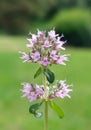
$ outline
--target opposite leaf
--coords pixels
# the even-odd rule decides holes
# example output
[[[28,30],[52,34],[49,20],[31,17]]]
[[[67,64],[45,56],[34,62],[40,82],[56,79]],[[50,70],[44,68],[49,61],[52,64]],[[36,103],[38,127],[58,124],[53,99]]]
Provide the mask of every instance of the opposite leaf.
[[[56,104],[52,101],[49,101],[49,104],[52,109],[57,113],[60,118],[63,118],[64,116],[64,114],[61,108]]]
[[[33,113],[35,117],[38,118],[42,116],[42,113],[38,112],[35,112],[40,108],[41,104],[42,103],[37,103],[32,105],[29,107],[29,111],[32,115]]]
[[[40,67],[39,67],[34,76],[34,78],[37,78],[42,72],[42,68]]]
[[[46,77],[49,83],[53,83],[55,79],[55,75],[54,74],[51,70],[47,69],[45,69],[44,68],[43,73]]]

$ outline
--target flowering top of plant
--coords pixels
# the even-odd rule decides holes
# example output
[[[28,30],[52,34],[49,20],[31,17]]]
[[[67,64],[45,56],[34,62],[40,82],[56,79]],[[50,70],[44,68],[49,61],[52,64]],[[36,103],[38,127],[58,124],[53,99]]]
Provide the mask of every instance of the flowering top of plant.
[[[37,62],[43,66],[45,67],[52,64],[58,64],[65,65],[65,61],[69,60],[68,59],[67,56],[69,55],[65,54],[63,56],[60,52],[60,50],[64,50],[66,49],[62,46],[67,42],[65,41],[60,40],[62,39],[63,35],[59,36],[60,35],[56,34],[54,29],[50,31],[49,31],[47,35],[46,32],[45,32],[38,30],[36,35],[31,33],[30,32],[31,38],[26,39],[28,40],[27,48],[28,47],[30,49],[28,54],[24,52],[19,52],[22,53],[21,60],[22,58],[23,62],[32,62],[36,63]]]
[[[40,64],[40,66],[34,75],[34,78],[37,78],[41,73],[43,76],[43,85],[32,84],[24,82],[23,84],[22,82],[23,87],[24,88],[20,90],[23,92],[23,96],[21,97],[26,97],[29,101],[30,102],[40,99],[41,101],[40,103],[34,104],[29,108],[30,113],[34,114],[35,117],[41,117],[42,114],[38,112],[37,111],[44,101],[45,102],[49,102],[50,107],[58,114],[60,118],[62,118],[64,114],[60,107],[56,105],[53,101],[54,98],[60,98],[62,99],[66,97],[70,98],[69,92],[73,90],[69,88],[70,86],[71,85],[67,85],[65,80],[56,81],[58,82],[55,84],[51,84],[54,82],[55,78],[55,74],[49,69],[49,65],[55,64],[66,65],[64,61],[68,61],[68,54],[61,55],[61,51],[66,49],[62,46],[67,42],[62,40],[63,35],[59,36],[59,34],[56,34],[55,30],[53,29],[47,33],[43,31],[38,30],[36,35],[31,33],[30,32],[31,38],[26,39],[28,40],[27,49],[28,47],[29,51],[28,53],[22,52],[21,51],[19,52],[23,55],[20,57],[23,61],[24,62],[31,62]],[[47,109],[47,106],[46,107]]]

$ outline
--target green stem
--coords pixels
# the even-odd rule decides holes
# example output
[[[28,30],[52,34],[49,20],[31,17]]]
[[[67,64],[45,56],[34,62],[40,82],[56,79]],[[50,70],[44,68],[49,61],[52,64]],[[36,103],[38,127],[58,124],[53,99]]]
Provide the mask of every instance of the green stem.
[[[44,111],[44,130],[48,130],[48,101],[47,97],[48,99],[47,94],[47,89],[46,82],[46,78],[43,74],[43,80],[44,88],[45,96],[44,94],[45,98],[45,104],[44,108],[45,106]]]
[[[44,110],[45,114],[44,117],[45,115],[44,120],[44,130],[48,130],[48,101],[45,101],[45,112]]]

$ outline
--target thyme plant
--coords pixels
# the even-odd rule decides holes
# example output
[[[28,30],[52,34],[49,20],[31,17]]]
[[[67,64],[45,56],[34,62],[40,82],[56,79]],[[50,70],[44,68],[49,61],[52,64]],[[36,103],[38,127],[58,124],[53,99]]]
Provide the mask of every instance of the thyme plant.
[[[39,68],[38,69],[34,75],[34,78],[37,78],[41,73],[43,77],[43,83],[44,84],[40,85],[33,83],[25,83],[27,82],[22,83],[23,87],[21,90],[23,94],[22,97],[26,97],[29,101],[30,102],[32,102],[36,100],[39,102],[31,105],[30,104],[29,111],[29,112],[35,116],[37,118],[41,117],[43,113],[38,111],[41,106],[44,102],[45,106],[44,111],[44,130],[48,130],[48,105],[55,111],[60,118],[63,118],[64,114],[62,110],[53,100],[54,98],[58,98],[62,99],[66,97],[70,98],[69,92],[70,92],[73,90],[69,87],[72,85],[67,85],[66,82],[66,80],[61,80],[56,82],[56,83],[54,82],[55,78],[55,75],[53,71],[51,70],[50,69],[52,65],[53,64],[58,65],[56,64],[65,65],[67,64],[64,62],[68,61],[68,58],[69,54],[61,54],[61,51],[65,51],[65,49],[64,45],[66,42],[67,41],[62,41],[63,33],[60,37],[58,33],[57,35],[54,29],[53,29],[49,31],[49,32],[37,30],[37,34],[34,34],[30,33],[30,38],[27,38],[28,44],[26,44],[27,49],[28,47],[28,51],[27,53],[20,51],[20,52],[22,56],[20,57],[23,61],[24,62],[37,63],[39,64]]]

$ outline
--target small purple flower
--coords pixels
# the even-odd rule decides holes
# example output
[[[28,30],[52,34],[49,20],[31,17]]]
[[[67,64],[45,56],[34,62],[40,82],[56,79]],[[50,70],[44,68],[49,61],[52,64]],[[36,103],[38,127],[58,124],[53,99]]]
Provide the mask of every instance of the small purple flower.
[[[52,50],[50,53],[50,57],[53,61],[57,61],[59,57],[58,53],[57,55],[57,50]]]
[[[36,43],[38,39],[37,40],[37,35],[30,33],[32,36],[32,42],[35,43]]]
[[[36,95],[39,96],[44,94],[44,91],[41,86],[37,85],[36,86]]]
[[[68,61],[68,57],[67,56],[69,55],[61,55],[57,61],[56,63],[58,64],[65,65],[67,65],[63,62],[65,61]]]
[[[55,42],[56,49],[66,50],[65,49],[63,46],[66,42],[67,41],[61,41],[61,38],[64,36],[62,35],[61,37],[57,37],[56,41]]]
[[[46,66],[50,64],[49,60],[48,62],[48,57],[43,57],[43,58],[40,62],[40,64],[46,67]]]
[[[53,39],[57,38],[55,37],[58,36],[58,34],[56,34],[54,29],[48,32],[48,34],[49,38]]]
[[[29,96],[28,97],[29,101],[31,102],[35,100],[37,100],[37,94],[36,96],[35,92],[31,92]]]
[[[48,47],[52,46],[47,38],[44,42],[43,46],[45,47],[43,48],[50,48]]]
[[[72,89],[67,88],[71,85],[66,85],[65,80],[63,82],[62,80],[59,82],[60,84],[59,90],[56,92],[55,96],[60,98],[64,98],[65,97],[71,98],[71,96],[69,94],[70,91],[72,91]]]
[[[42,31],[38,30],[37,34],[38,38],[44,38],[45,37],[45,33]]]
[[[30,102],[31,102],[40,98],[41,98],[42,95],[43,97],[44,92],[43,88],[40,86],[36,85],[32,85],[28,83],[22,83],[23,87],[24,85],[23,89],[20,90],[23,92],[23,96],[21,97],[25,97],[28,98]]]
[[[32,52],[33,56],[31,56],[33,61],[36,62],[40,59],[40,52],[38,51],[34,51]]]
[[[20,57],[23,61],[24,62],[31,62],[30,57],[29,55],[24,52],[19,51],[20,54],[21,52],[22,56]]]
[[[32,39],[26,39],[30,42],[27,44],[27,47],[31,47],[30,48],[34,47],[34,41],[33,43]]]
[[[23,96],[21,97],[28,97],[29,96],[31,91],[33,91],[33,89],[32,85],[31,85],[28,83],[23,83],[21,84],[25,87],[24,88],[20,90],[23,92]]]

